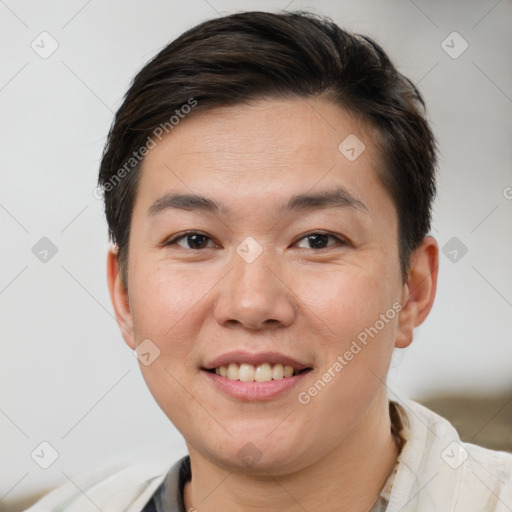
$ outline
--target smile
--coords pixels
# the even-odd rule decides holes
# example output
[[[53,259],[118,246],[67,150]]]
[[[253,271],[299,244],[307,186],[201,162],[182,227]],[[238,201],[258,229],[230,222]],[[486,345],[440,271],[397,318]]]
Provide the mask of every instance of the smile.
[[[239,363],[233,362],[228,365],[223,365],[207,370],[210,372],[222,377],[232,380],[246,382],[268,382],[274,380],[279,380],[297,375],[308,370],[310,368],[297,369],[292,366],[279,363],[274,364],[268,363],[264,363],[256,365],[244,363]]]
[[[289,366],[286,372],[289,375],[292,370],[292,376],[286,376],[284,367],[280,364],[271,365],[267,363],[260,364],[255,369],[253,365],[231,363],[227,366],[223,366],[211,369],[202,369],[201,374],[205,376],[214,389],[220,392],[230,398],[239,401],[252,402],[270,400],[284,396],[299,384],[312,370],[312,368],[307,368],[300,370],[295,374],[293,367]],[[272,367],[272,374],[275,370],[278,378],[260,382],[256,380],[253,376],[250,381],[244,381],[239,379],[241,369],[242,377],[247,378],[251,377],[251,371],[255,374],[258,368],[263,366],[268,379],[268,371],[267,364]],[[227,373],[226,376],[218,375],[217,371],[229,372],[231,366],[233,374],[238,379],[230,378]],[[247,366],[251,367],[248,369],[244,368]],[[279,377],[282,372],[283,376]],[[237,376],[235,372],[239,372]]]

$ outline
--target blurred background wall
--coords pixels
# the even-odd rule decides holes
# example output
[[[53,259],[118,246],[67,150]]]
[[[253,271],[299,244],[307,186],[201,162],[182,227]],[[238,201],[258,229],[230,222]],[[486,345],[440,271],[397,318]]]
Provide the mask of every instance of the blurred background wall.
[[[512,6],[510,1],[326,0],[308,3],[298,0],[237,2],[233,0],[146,1],[96,0],[49,1],[7,0],[0,2],[0,135],[1,154],[0,221],[1,228],[0,315],[2,330],[0,366],[0,511],[19,511],[48,489],[64,482],[75,472],[103,465],[128,463],[164,453],[170,463],[186,453],[183,440],[155,403],[142,378],[135,358],[123,341],[114,319],[107,291],[105,269],[107,234],[101,203],[94,195],[99,159],[113,115],[136,71],[165,44],[201,20],[242,10],[310,10],[327,15],[343,27],[372,36],[381,43],[401,71],[417,84],[424,96],[441,151],[439,193],[435,207],[432,233],[442,249],[437,297],[429,318],[417,329],[413,346],[395,354],[388,382],[390,396],[418,398],[454,421],[467,439],[503,449],[511,449],[512,391],[512,70],[510,65]],[[59,457],[45,470],[30,455],[49,442]]]

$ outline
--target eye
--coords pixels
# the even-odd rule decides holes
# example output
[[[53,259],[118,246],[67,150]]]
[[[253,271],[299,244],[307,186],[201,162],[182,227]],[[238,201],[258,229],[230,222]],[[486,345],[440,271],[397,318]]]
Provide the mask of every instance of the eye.
[[[167,241],[163,244],[166,246],[178,245],[186,249],[202,249],[207,248],[207,241],[214,241],[208,236],[198,232],[188,232]],[[185,245],[180,243],[182,240]],[[216,247],[215,243],[213,246]]]
[[[168,246],[177,245],[183,248],[197,250],[215,247],[218,247],[209,236],[199,232],[188,232],[173,238],[163,243],[163,245]],[[315,232],[306,235],[300,239],[298,243],[302,243],[304,239],[309,246],[304,248],[317,249],[325,249],[337,244],[343,246],[347,245],[346,242],[337,236],[327,233],[319,232]],[[328,244],[329,239],[334,240],[334,243]],[[210,241],[213,245],[207,246]]]
[[[345,241],[338,237],[334,235],[328,233],[314,232],[316,233],[311,233],[303,237],[300,241],[306,240],[306,243],[310,244],[310,247],[305,247],[307,248],[322,249],[330,247],[334,244],[326,245],[329,238],[335,240],[338,244],[343,245],[348,245]]]

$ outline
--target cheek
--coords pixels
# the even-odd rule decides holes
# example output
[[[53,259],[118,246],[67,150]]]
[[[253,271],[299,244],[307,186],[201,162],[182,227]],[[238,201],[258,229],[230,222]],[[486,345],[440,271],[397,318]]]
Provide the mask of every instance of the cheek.
[[[201,300],[209,286],[208,278],[202,274],[198,278],[198,273],[191,269],[184,270],[150,262],[149,261],[142,272],[139,266],[139,271],[134,273],[134,278],[132,282],[132,311],[135,327],[141,329],[149,329],[154,335],[159,337],[163,336],[183,319],[193,312],[194,308],[200,305]]]
[[[392,288],[387,281],[378,278],[379,271],[373,272],[351,269],[345,271],[338,270],[328,275],[321,276],[309,273],[307,277],[297,277],[296,285],[300,287],[297,293],[306,305],[305,311],[308,316],[309,329],[321,358],[320,378],[324,381],[333,382],[325,396],[325,403],[350,404],[354,401],[370,400],[385,381],[393,349],[399,315],[392,306],[395,302]],[[319,390],[324,385],[319,383]]]
[[[335,344],[339,348],[343,348],[347,341],[354,339],[366,328],[373,326],[380,316],[393,306],[393,294],[391,289],[384,280],[378,278],[379,271],[371,272],[350,268],[324,272],[311,272],[295,273],[293,289],[299,299],[307,306],[304,311],[310,318],[316,318],[316,322],[322,326],[328,346]],[[389,321],[384,330],[388,330]]]
[[[198,289],[197,279],[188,282],[181,272],[166,273],[147,264],[148,271],[135,276],[131,284],[131,309],[133,321],[134,336],[137,343],[149,339],[159,350],[158,358],[149,366],[140,366],[149,388],[158,396],[161,389],[174,389],[175,383],[169,372],[181,381],[190,363],[190,354],[193,344],[191,340],[198,334],[200,324],[194,315],[194,307],[202,295]]]
[[[342,425],[349,429],[349,423],[357,421],[378,393],[385,390],[385,381],[394,344],[399,313],[392,307],[395,302],[392,287],[377,278],[378,274],[358,271],[337,271],[323,277],[309,273],[307,277],[297,277],[298,295],[307,306],[304,310],[308,316],[308,328],[318,352],[321,356],[317,380],[310,383],[311,387],[303,389],[300,404],[307,404],[311,412],[318,416],[327,418],[326,422],[334,431]]]
[[[194,341],[199,337],[202,324],[199,313],[208,280],[198,278],[195,272],[183,271],[149,262],[145,265],[139,265],[132,281],[132,294],[134,298],[131,302],[135,337],[139,342],[148,338],[157,346],[160,352],[157,358],[148,366],[140,365],[143,377],[155,400],[175,425],[182,425],[184,411],[194,407],[193,400],[189,393],[183,392],[185,384],[197,369],[193,364]]]

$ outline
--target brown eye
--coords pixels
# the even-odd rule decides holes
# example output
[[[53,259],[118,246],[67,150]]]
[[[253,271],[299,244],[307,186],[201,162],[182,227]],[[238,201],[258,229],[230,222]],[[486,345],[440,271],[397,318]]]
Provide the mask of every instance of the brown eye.
[[[307,248],[318,249],[322,249],[330,247],[335,244],[327,245],[329,238],[335,240],[335,242],[342,245],[346,245],[345,242],[338,237],[327,233],[312,233],[303,237],[301,240],[306,240],[310,247],[304,247]]]
[[[195,250],[207,248],[208,241],[212,241],[211,238],[203,234],[194,232],[190,232],[179,236],[165,243],[166,246],[177,245],[186,249],[195,249]]]

